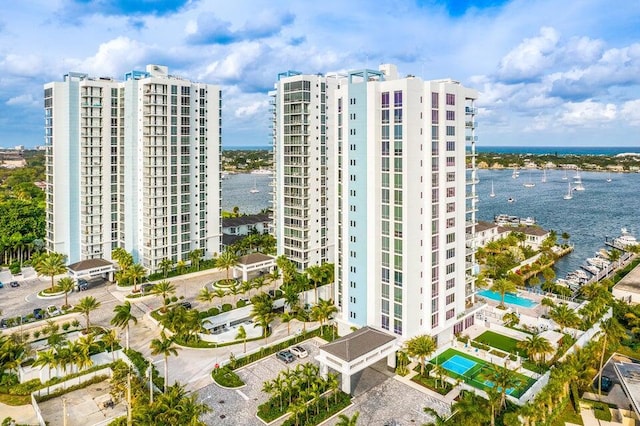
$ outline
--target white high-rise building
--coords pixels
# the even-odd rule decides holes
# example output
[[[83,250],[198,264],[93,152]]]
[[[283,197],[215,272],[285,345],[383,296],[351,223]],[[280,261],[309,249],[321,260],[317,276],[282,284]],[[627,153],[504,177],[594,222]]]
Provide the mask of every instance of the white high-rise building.
[[[327,172],[322,174],[312,167],[295,188],[303,194],[327,193],[326,223],[330,225],[324,248],[333,253],[336,269],[335,300],[340,309],[337,320],[344,326],[369,326],[395,334],[402,340],[423,333],[432,335],[443,341],[473,324],[475,312],[481,307],[474,303],[473,267],[475,263],[473,241],[476,206],[475,136],[476,92],[451,79],[426,81],[413,76],[399,77],[395,65],[382,65],[379,70],[360,70],[333,76],[301,75],[281,76],[273,94],[276,100],[274,141],[277,169],[284,173],[287,149],[308,149],[304,164],[327,161]],[[286,204],[281,203],[292,189],[285,173],[275,179],[275,225],[280,254],[290,255],[292,240],[280,241],[290,232]],[[287,131],[287,104],[292,106],[295,95],[295,110],[308,111],[300,124],[310,130],[300,142],[300,148],[292,144]],[[311,230],[323,217],[313,211],[300,214],[301,230]],[[308,85],[308,94],[289,93],[297,82]],[[309,257],[310,265],[318,261]]]
[[[126,74],[124,81],[117,81],[110,78],[91,78],[85,74],[71,73],[64,76],[64,81],[48,83],[44,86],[47,193],[46,221],[48,249],[66,254],[70,263],[85,259],[100,258],[110,259],[113,248],[121,247],[133,254],[134,260],[155,272],[161,259],[189,260],[188,253],[199,248],[206,258],[220,251],[221,236],[220,201],[221,94],[217,86],[199,83],[169,75],[167,67],[150,64],[145,71],[134,71]]]
[[[273,181],[274,186],[273,227],[277,243],[277,253],[286,255],[301,271],[310,266],[333,261],[333,209],[332,196],[335,186],[329,175],[327,129],[328,107],[327,94],[335,83],[320,75],[303,75],[293,71],[279,74],[275,89],[270,93],[271,103],[275,173]]]

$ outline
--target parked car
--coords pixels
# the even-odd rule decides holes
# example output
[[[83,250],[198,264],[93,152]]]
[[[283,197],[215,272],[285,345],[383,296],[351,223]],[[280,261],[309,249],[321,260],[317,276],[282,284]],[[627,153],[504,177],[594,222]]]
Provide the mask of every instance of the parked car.
[[[3,288],[4,286],[4,285],[0,280],[0,288]]]
[[[299,345],[290,348],[289,351],[293,354],[299,358],[305,358],[309,356],[308,351],[303,347]]]
[[[0,322],[0,327],[3,328],[7,328],[9,325],[7,319],[1,319]]]
[[[192,304],[188,301],[183,301],[178,304],[188,310],[192,308]]]
[[[84,291],[88,289],[89,285],[88,281],[84,279],[78,279],[78,281],[76,285],[76,291]]]
[[[15,288],[20,286],[20,284],[16,281],[11,281],[10,284],[11,287]]]
[[[612,389],[613,385],[612,379],[610,377],[606,376],[602,376],[602,380],[601,389],[604,392],[608,392]],[[599,385],[599,377],[596,377],[593,383],[593,387],[597,390]]]
[[[276,353],[276,358],[282,361],[287,364],[292,362],[296,359],[295,358],[291,351],[287,350],[286,350],[281,351]]]
[[[151,292],[154,286],[154,284],[146,283],[147,284],[142,284],[140,287],[142,295],[143,294],[147,294]]]
[[[45,311],[41,308],[35,308],[33,311],[34,318],[37,320],[44,319],[45,315]]]
[[[51,305],[46,308],[47,315],[51,317],[61,315],[62,313],[56,306],[52,305]]]

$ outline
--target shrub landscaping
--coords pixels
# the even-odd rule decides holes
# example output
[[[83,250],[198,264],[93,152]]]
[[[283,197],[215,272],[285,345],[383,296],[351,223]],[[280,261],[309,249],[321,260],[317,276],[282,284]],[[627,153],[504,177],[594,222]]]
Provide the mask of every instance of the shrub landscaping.
[[[238,388],[244,386],[245,384],[240,377],[227,366],[224,366],[219,368],[215,368],[212,372],[212,377],[215,382],[219,385],[226,388]]]

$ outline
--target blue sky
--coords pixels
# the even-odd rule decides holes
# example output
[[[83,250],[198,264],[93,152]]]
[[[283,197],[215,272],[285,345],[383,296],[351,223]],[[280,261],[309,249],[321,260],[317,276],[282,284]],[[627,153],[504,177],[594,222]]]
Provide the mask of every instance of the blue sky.
[[[396,63],[401,74],[414,74],[427,79],[452,78],[479,91],[479,140],[481,145],[509,145],[640,146],[640,1],[556,0],[398,1],[328,0],[324,1],[206,0],[12,0],[0,2],[0,146],[35,146],[43,143],[42,85],[72,71],[121,79],[125,72],[153,63],[167,65],[173,75],[220,85],[223,91],[223,146],[268,145],[268,92],[279,72],[290,69],[311,73],[325,73],[365,67],[376,68],[381,63]]]

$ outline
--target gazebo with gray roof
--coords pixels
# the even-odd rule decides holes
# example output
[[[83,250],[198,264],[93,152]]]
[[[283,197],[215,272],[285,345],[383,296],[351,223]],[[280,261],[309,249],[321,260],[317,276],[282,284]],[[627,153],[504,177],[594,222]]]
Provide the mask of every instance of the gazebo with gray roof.
[[[320,347],[320,354],[315,357],[320,364],[320,374],[326,379],[329,367],[341,374],[341,388],[346,393],[351,393],[351,376],[387,357],[387,366],[394,368],[398,346],[396,337],[384,332],[367,326]]]

